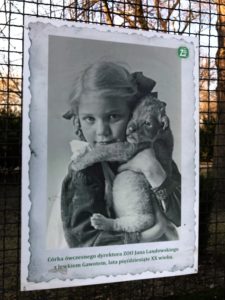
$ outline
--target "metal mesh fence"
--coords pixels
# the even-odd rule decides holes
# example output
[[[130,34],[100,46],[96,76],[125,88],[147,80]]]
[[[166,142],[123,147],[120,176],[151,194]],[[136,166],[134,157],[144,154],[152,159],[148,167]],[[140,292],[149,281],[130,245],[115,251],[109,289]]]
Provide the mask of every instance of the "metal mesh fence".
[[[0,4],[0,57],[1,61],[0,72],[0,231],[0,299],[130,299],[224,299],[225,251],[225,215],[223,195],[225,191],[225,156],[223,152],[225,147],[224,106],[225,99],[224,92],[225,79],[224,70],[225,35],[224,37],[225,1],[194,1],[156,0],[130,1],[64,0],[30,0],[24,1],[16,0],[12,1],[2,0]],[[73,21],[103,24],[146,30],[167,32],[198,37],[200,48],[200,136],[201,181],[200,204],[200,246],[199,273],[194,275],[93,286],[33,292],[19,292],[20,252],[20,235],[21,137],[22,85],[23,57],[23,27],[25,15],[29,15]]]

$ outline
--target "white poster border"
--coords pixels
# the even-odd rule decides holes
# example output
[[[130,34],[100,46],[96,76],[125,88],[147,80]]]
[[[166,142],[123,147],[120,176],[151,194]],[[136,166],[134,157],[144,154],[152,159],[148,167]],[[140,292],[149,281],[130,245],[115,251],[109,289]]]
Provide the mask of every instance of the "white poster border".
[[[31,290],[78,286],[122,281],[135,280],[192,274],[198,272],[198,224],[199,164],[198,94],[198,43],[196,38],[164,34],[139,30],[132,30],[113,27],[53,20],[42,18],[30,17],[25,19],[24,50],[24,74],[23,97],[23,149],[22,172],[22,216],[21,269],[21,290]],[[35,234],[36,243],[32,237],[31,224],[36,225],[40,233],[46,228],[47,214],[47,204],[44,210],[44,215],[39,203],[35,201],[38,196],[47,195],[47,173],[42,173],[42,166],[47,164],[47,154],[46,143],[48,131],[47,127],[48,97],[48,36],[56,36],[131,44],[150,47],[158,47],[176,49],[182,46],[189,48],[189,57],[181,59],[181,94],[182,102],[181,167],[183,179],[182,184],[182,191],[190,191],[189,196],[182,192],[182,219],[181,234],[182,238],[178,241],[173,241],[101,247],[59,250],[46,250],[44,246],[43,236]],[[154,266],[149,270],[140,265],[135,272],[117,271],[118,266],[111,267],[111,274],[102,274],[101,268],[94,272],[92,277],[84,278],[78,278],[73,274],[66,275],[62,272],[54,273],[50,278],[47,273],[54,265],[52,261],[48,262],[45,258],[54,257],[69,256],[91,253],[96,256],[101,253],[107,253],[111,250],[115,252],[136,251],[159,250],[164,248],[173,249],[179,248],[178,255],[174,258],[173,267],[169,266],[167,270]],[[33,273],[42,273],[38,278],[30,280],[30,268],[32,264]],[[30,120],[30,105],[37,105],[37,114],[33,114]],[[31,132],[39,135],[42,131],[42,136],[36,141]],[[39,251],[32,251],[34,245],[40,245]],[[35,46],[35,60],[31,58]],[[37,124],[41,124],[41,131],[36,129]],[[37,161],[32,161],[32,157],[38,157]],[[30,260],[35,255],[35,263]],[[42,120],[38,119],[41,111]],[[34,180],[39,182],[35,187]],[[40,99],[39,103],[35,97]]]

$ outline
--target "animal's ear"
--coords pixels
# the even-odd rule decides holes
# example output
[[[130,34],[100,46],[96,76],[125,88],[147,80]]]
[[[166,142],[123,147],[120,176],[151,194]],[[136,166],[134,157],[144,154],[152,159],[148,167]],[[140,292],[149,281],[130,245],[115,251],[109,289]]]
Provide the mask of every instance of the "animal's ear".
[[[156,84],[156,82],[150,78],[144,76],[142,72],[135,72],[131,74],[134,82],[136,82],[139,93],[143,96],[151,93],[152,90]]]
[[[163,130],[167,129],[169,126],[169,119],[167,115],[162,116],[160,117],[160,121],[163,127]]]

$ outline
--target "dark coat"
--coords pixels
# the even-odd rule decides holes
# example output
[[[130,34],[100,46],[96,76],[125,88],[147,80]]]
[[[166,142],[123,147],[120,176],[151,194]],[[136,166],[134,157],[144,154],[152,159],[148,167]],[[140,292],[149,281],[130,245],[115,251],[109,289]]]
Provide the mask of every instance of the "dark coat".
[[[69,247],[85,247],[111,245],[118,245],[139,242],[139,233],[113,232],[108,232],[94,229],[91,224],[90,218],[95,212],[107,216],[105,198],[104,200],[105,186],[105,180],[100,162],[96,164],[78,172],[71,171],[70,169],[62,184],[61,201],[61,213],[65,237]],[[161,186],[154,190],[154,192],[160,204],[166,215],[172,222],[178,226],[180,226],[180,214],[181,216],[180,201],[181,196],[180,187],[180,176],[174,163],[174,170],[172,178],[167,178]]]

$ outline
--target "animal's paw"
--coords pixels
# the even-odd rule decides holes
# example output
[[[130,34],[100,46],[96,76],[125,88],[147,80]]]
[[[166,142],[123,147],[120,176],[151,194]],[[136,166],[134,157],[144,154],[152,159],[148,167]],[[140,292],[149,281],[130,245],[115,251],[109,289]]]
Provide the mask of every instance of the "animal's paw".
[[[90,145],[86,142],[74,140],[70,142],[71,150],[73,154],[71,158],[71,161],[79,161],[79,159],[83,157],[87,153],[90,151],[91,151],[91,149]]]
[[[167,228],[168,228],[165,233],[168,239],[171,240],[178,240],[179,238],[179,236],[176,226],[171,222],[169,223]]]
[[[112,230],[113,224],[113,220],[111,219],[109,219],[104,216],[100,214],[93,214],[93,216],[91,218],[91,225],[96,229],[101,230],[108,231]]]
[[[71,158],[71,160],[70,169],[77,172],[89,166],[87,156],[88,158],[88,154],[92,151],[91,146],[86,142],[73,140],[70,144],[71,146],[71,150],[73,154]]]
[[[85,161],[85,160],[80,159],[80,161],[72,161],[69,166],[69,170],[71,170],[77,172],[86,168],[87,166],[87,165]]]

